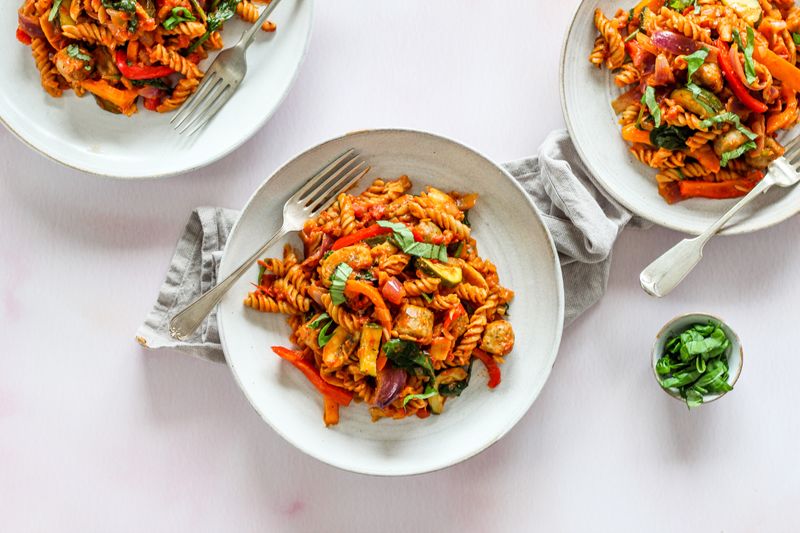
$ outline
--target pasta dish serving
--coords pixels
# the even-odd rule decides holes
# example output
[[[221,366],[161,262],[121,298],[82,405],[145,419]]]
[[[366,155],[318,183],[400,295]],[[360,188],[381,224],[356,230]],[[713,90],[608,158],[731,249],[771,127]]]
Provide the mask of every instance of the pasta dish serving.
[[[659,193],[669,204],[695,197],[722,199],[745,195],[763,178],[768,164],[783,154],[784,148],[777,139],[778,132],[794,127],[798,119],[797,93],[800,89],[800,72],[796,47],[800,44],[800,8],[791,0],[643,0],[629,10],[619,9],[612,18],[595,9],[594,22],[599,33],[588,60],[599,68],[604,66],[613,72],[615,84],[626,90],[612,104],[622,126],[622,138],[630,144],[630,151],[641,162],[655,169]]]
[[[305,223],[301,236],[303,255],[287,244],[282,257],[260,260],[260,273],[244,304],[258,311],[287,314],[295,349],[277,346],[271,350],[300,370],[323,396],[325,425],[338,424],[340,406],[348,406],[352,400],[369,403],[373,421],[386,417],[397,419],[412,415],[422,418],[442,412],[447,399],[457,397],[468,387],[476,358],[488,369],[490,389],[501,383],[499,365],[514,346],[514,333],[506,314],[514,292],[501,286],[495,264],[479,256],[467,214],[477,201],[477,194],[445,193],[429,186],[419,195],[410,195],[411,182],[405,175],[393,181],[376,180],[360,195],[341,194],[330,208]]]
[[[60,97],[64,90],[72,89],[79,97],[91,92],[101,109],[130,116],[137,111],[136,101],[141,97],[145,108],[152,111],[168,112],[179,108],[197,88],[203,73],[197,64],[211,51],[223,48],[220,32],[224,23],[235,15],[251,23],[259,18],[259,8],[250,0],[25,0],[19,11],[19,24],[16,35],[19,41],[30,46],[43,88],[51,96]],[[266,21],[261,29],[274,32],[275,24]]]

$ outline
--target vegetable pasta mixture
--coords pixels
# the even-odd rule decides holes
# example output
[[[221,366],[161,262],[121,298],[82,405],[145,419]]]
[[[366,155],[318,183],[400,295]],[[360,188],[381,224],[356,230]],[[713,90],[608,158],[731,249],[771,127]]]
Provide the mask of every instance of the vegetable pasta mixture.
[[[259,17],[259,9],[250,0],[25,0],[19,11],[19,24],[16,35],[19,41],[30,46],[45,91],[53,97],[60,97],[64,90],[71,89],[80,97],[89,91],[103,110],[130,116],[137,111],[136,102],[140,96],[146,109],[167,113],[180,107],[197,88],[203,73],[197,64],[212,51],[224,47],[220,33],[224,22],[236,15],[248,22],[254,22]],[[274,32],[275,24],[267,21],[261,29]]]
[[[604,65],[613,72],[616,85],[627,90],[612,103],[622,126],[622,137],[631,144],[630,151],[639,160],[657,170],[656,180],[661,195],[669,204],[694,197],[723,199],[745,195],[762,178],[769,163],[783,154],[784,149],[776,139],[777,133],[795,125],[798,119],[797,93],[800,89],[800,72],[796,47],[800,42],[800,7],[794,6],[794,0],[643,0],[628,11],[621,9],[611,19],[596,9],[594,22],[599,34],[588,60],[599,68]]]
[[[341,194],[331,207],[306,223],[300,235],[304,246],[303,258],[288,244],[281,259],[271,258],[259,262],[261,268],[255,289],[243,302],[254,310],[286,314],[292,330],[290,339],[299,349],[272,347],[273,351],[299,369],[324,397],[324,423],[331,426],[339,421],[339,408],[354,400],[369,403],[373,421],[383,417],[402,418],[413,414],[421,418],[441,413],[448,398],[458,397],[469,383],[475,358],[488,368],[490,389],[501,383],[499,364],[514,346],[514,331],[505,316],[514,293],[500,285],[496,268],[489,260],[479,257],[468,219],[468,211],[476,204],[477,194],[447,194],[432,187],[415,196],[407,193],[412,184],[405,175],[394,181],[377,180],[360,195]]]

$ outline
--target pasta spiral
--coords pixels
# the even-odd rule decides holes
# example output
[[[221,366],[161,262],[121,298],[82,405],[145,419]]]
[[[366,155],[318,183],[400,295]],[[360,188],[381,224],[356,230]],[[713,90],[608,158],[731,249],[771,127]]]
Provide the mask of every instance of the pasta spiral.
[[[605,16],[600,9],[596,9],[594,13],[594,22],[595,26],[605,41],[607,53],[606,64],[609,69],[614,70],[621,67],[624,61],[625,53],[623,40],[614,23],[607,18]]]
[[[160,44],[156,44],[150,53],[151,60],[159,62],[173,69],[188,78],[200,78],[204,75],[196,65],[184,57],[172,50],[166,48]]]

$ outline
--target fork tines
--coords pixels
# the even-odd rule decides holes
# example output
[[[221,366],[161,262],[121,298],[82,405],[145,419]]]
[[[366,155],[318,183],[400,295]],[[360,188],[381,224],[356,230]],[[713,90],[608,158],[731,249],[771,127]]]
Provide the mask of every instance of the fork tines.
[[[198,131],[216,114],[232,95],[234,91],[230,83],[217,73],[212,65],[195,93],[180,108],[170,121],[176,131],[180,134],[187,132],[191,135]]]
[[[290,201],[295,201],[312,218],[330,205],[341,193],[345,192],[353,186],[365,175],[369,172],[370,168],[353,149],[349,149],[335,160],[321,170],[295,193]]]

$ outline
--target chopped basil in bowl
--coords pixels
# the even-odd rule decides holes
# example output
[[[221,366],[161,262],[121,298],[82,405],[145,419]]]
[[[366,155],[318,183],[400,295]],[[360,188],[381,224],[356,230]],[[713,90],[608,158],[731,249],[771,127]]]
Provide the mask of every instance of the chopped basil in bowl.
[[[740,375],[743,361],[742,347],[737,336],[730,327],[717,317],[702,313],[693,313],[676,317],[665,325],[657,336],[652,352],[652,365],[656,379],[663,390],[675,398],[685,402],[690,409],[715,400],[732,390]]]

